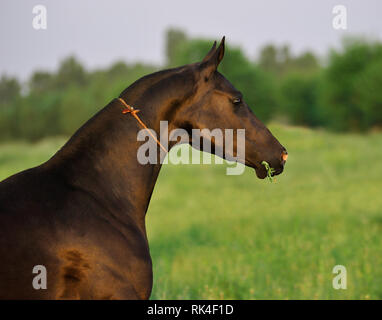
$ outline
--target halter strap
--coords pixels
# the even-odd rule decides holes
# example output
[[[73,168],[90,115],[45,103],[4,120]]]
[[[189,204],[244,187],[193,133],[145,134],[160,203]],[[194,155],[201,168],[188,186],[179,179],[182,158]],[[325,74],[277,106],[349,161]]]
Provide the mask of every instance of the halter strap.
[[[139,123],[150,135],[162,149],[163,150],[167,153],[168,152],[166,149],[147,127],[139,117],[137,114],[140,110],[136,109],[133,107],[127,104],[122,98],[118,98],[119,101],[123,104],[125,108],[122,112],[123,114],[127,114],[130,113]]]

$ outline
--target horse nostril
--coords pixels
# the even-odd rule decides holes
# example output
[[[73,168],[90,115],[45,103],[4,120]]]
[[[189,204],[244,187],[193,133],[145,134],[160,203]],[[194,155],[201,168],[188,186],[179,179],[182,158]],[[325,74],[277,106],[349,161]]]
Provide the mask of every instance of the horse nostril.
[[[288,156],[288,153],[285,149],[282,153],[282,160],[284,164],[287,160]]]

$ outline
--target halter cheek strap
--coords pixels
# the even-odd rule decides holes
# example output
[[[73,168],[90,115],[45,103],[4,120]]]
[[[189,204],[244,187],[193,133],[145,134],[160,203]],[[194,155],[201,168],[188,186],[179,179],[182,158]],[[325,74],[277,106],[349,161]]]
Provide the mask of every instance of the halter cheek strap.
[[[122,98],[118,98],[119,101],[124,105],[125,109],[123,110],[122,111],[123,114],[131,114],[138,122],[150,135],[162,149],[163,150],[167,153],[168,152],[166,149],[154,135],[147,127],[139,117],[137,114],[140,110],[134,108],[126,103]]]

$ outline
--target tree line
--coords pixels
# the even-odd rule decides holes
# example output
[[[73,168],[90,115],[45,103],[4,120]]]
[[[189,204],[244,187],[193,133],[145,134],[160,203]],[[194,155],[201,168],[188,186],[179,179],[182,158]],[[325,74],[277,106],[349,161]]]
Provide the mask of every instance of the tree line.
[[[225,57],[219,69],[244,95],[244,99],[262,121],[267,122],[271,120],[283,121],[291,124],[312,127],[320,127],[338,131],[365,131],[382,126],[382,46],[380,42],[354,38],[344,40],[341,48],[331,50],[326,57],[320,59],[312,52],[307,51],[297,55],[292,54],[288,46],[267,45],[262,48],[257,58],[246,57],[241,47],[227,45]],[[35,71],[25,84],[17,79],[3,75],[0,79],[0,140],[15,139],[35,140],[52,135],[71,135],[76,129],[129,85],[140,77],[165,67],[137,63],[132,65],[119,61],[104,69],[89,71],[74,57],[68,57],[61,62],[56,72]],[[212,44],[212,40],[192,38],[180,30],[169,29],[166,35],[166,67],[172,67],[200,61],[209,50]]]

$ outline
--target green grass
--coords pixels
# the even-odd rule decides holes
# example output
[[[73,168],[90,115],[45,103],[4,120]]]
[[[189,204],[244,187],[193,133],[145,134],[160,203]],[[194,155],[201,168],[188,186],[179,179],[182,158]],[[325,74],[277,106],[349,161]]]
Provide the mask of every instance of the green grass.
[[[225,174],[226,165],[164,165],[148,211],[147,223],[154,268],[154,286],[152,298],[159,299],[382,299],[382,133],[366,135],[341,135],[299,128],[270,125],[271,130],[287,149],[289,156],[284,174],[277,177],[275,183],[257,179],[253,171],[248,168],[242,176],[229,176]],[[0,179],[20,170],[37,164],[51,156],[64,141],[63,139],[49,139],[33,145],[18,143],[0,145]],[[347,268],[347,290],[332,289],[332,268],[339,263]]]

